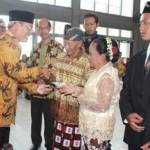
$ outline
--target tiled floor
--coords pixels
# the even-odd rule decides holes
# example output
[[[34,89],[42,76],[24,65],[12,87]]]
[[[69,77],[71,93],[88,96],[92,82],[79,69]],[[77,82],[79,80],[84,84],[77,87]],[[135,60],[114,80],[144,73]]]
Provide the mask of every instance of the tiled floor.
[[[18,101],[17,114],[16,121],[16,125],[11,127],[11,136],[10,141],[14,146],[14,150],[29,150],[31,146],[30,131],[31,120],[30,115],[30,102],[29,100],[25,100],[23,96],[19,96]],[[117,109],[116,118],[117,118],[116,123],[113,140],[112,141],[112,150],[127,150],[127,146],[122,141],[124,129],[123,123],[122,125],[120,116],[119,112],[119,109]],[[44,150],[44,144],[42,144],[41,149],[42,150]]]

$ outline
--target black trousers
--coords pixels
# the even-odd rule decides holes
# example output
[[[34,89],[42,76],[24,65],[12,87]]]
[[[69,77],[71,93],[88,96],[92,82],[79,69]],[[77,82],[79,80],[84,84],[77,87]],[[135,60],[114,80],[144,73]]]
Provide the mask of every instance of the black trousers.
[[[45,147],[48,147],[46,148],[51,149],[53,142],[54,125],[54,120],[52,116],[51,117],[50,108],[51,100],[47,99],[42,99],[31,97],[31,136],[32,142],[34,146],[40,146],[40,145],[42,141],[41,131],[42,119],[42,114],[44,117],[44,131]]]
[[[9,143],[10,129],[10,127],[0,127],[0,150],[3,145],[4,144],[5,144]]]
[[[134,145],[128,145],[128,150],[141,150],[141,149],[138,145],[138,147]]]

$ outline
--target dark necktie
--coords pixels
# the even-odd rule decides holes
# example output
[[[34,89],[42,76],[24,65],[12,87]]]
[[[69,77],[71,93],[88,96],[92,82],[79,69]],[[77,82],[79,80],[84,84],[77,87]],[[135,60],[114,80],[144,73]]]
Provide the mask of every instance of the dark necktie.
[[[150,55],[149,55],[147,60],[145,64],[145,78],[147,78],[147,76],[150,70]]]

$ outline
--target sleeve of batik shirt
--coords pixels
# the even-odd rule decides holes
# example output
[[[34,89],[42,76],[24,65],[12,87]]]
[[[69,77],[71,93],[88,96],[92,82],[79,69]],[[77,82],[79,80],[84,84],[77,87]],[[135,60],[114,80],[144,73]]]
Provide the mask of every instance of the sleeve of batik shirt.
[[[19,59],[17,58],[13,58],[9,52],[11,51],[12,47],[8,47],[10,46],[7,44],[6,44],[0,47],[1,48],[6,50],[0,50],[0,58],[1,72],[2,72],[9,77],[12,78],[17,81],[22,83],[29,82],[30,82],[37,79],[41,76],[42,72],[42,69],[38,67],[28,68],[23,65],[20,62],[19,64]]]
[[[83,94],[80,98],[80,104],[83,105],[89,109],[93,111],[100,112],[104,112],[108,110],[110,105],[114,89],[114,81],[113,81],[111,76],[109,74],[105,74],[100,80],[97,87],[98,88],[97,93],[97,97],[96,101],[94,100],[89,100],[89,98],[84,97],[84,96]]]
[[[38,84],[37,84],[33,82],[30,83],[23,84],[19,84],[18,86],[19,88],[24,90],[32,94],[37,94],[37,92]]]
[[[83,88],[88,79],[91,72],[92,72],[92,68],[91,68],[88,60],[84,62],[85,66],[84,67],[84,72],[83,76],[82,85],[80,86],[83,86]]]
[[[37,67],[36,63],[39,56],[38,55],[37,48],[38,50],[38,45],[35,45],[32,50],[28,59],[26,63],[28,67],[32,67],[36,65]]]

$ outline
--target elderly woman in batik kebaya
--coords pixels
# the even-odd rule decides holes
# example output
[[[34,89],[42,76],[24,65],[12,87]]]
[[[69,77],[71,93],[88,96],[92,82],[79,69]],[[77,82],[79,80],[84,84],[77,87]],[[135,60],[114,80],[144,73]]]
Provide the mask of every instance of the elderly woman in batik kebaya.
[[[96,69],[91,73],[89,78],[86,83],[84,88],[80,88],[72,85],[68,85],[64,86],[64,93],[68,94],[71,93],[80,93],[79,98],[80,107],[79,116],[79,129],[82,136],[83,142],[83,149],[88,150],[110,150],[111,148],[110,141],[112,138],[115,122],[115,113],[116,105],[119,99],[120,88],[118,74],[117,70],[113,67],[112,63],[117,61],[120,53],[117,44],[113,39],[107,38],[100,38],[102,39],[97,39],[92,42],[90,46],[89,53],[89,58],[91,66]]]

